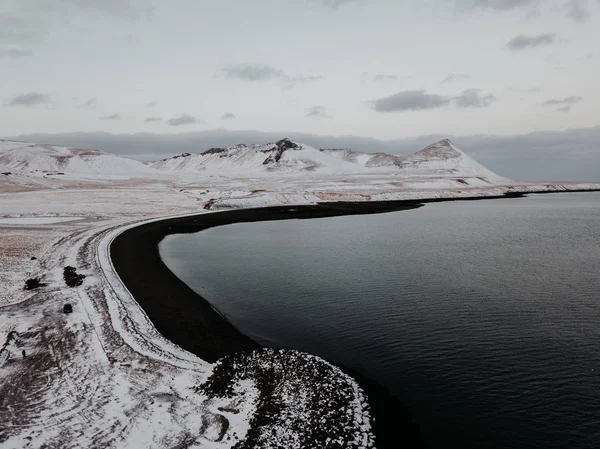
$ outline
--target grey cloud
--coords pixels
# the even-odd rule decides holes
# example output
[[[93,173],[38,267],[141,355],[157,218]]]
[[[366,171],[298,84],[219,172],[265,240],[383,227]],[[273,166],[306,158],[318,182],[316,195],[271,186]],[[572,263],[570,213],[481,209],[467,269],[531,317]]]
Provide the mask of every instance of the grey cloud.
[[[572,106],[582,101],[583,101],[583,97],[579,96],[571,96],[560,99],[549,99],[540,105],[548,107],[558,106],[558,111],[568,113]]]
[[[410,78],[410,76],[401,76],[394,74],[390,74],[380,73],[372,75],[368,72],[362,72],[360,79],[362,83],[371,82],[375,82],[396,81]]]
[[[471,88],[463,91],[460,95],[456,96],[453,100],[457,108],[484,108],[489,106],[497,100],[495,96],[491,94],[481,95],[480,90]]]
[[[282,70],[264,64],[256,63],[240,63],[224,69],[223,70],[227,78],[234,78],[252,82],[279,79],[283,78],[286,76]]]
[[[62,0],[65,6],[71,5],[86,10],[92,10],[111,17],[130,20],[136,20],[148,18],[152,15],[153,9],[151,2],[147,0]]]
[[[199,152],[215,147],[220,147],[242,143],[261,143],[272,142],[285,137],[319,148],[347,148],[369,152],[383,152],[397,154],[409,154],[443,138],[450,138],[460,148],[493,171],[513,179],[537,181],[591,181],[600,182],[600,126],[554,132],[537,132],[528,134],[501,136],[492,135],[458,136],[434,134],[395,140],[385,140],[356,136],[334,136],[287,132],[233,131],[221,129],[199,132],[174,133],[162,134],[148,133],[126,134],[91,133],[35,134],[5,137],[11,139],[104,150],[142,160],[155,160],[187,152]]]
[[[0,14],[0,42],[10,43],[27,44],[37,43],[41,41],[41,36],[43,33],[40,29],[36,29],[28,24],[29,23],[22,18],[4,14]]]
[[[143,121],[147,123],[156,122],[162,121],[162,118],[158,117],[148,117]]]
[[[578,22],[583,22],[590,17],[590,13],[588,9],[584,6],[584,2],[581,0],[568,0],[564,7],[567,13],[568,17]]]
[[[439,108],[453,104],[458,108],[482,108],[487,107],[497,99],[493,94],[482,95],[480,90],[471,88],[465,90],[460,94],[456,96],[444,96],[437,94],[429,94],[425,90],[407,91],[402,92],[386,97],[372,101],[371,104],[373,109],[378,112],[393,112],[426,110]]]
[[[373,76],[373,81],[380,81],[393,80],[397,80],[400,78],[396,75],[390,74],[377,74]]]
[[[463,3],[465,9],[489,9],[499,11],[504,11],[521,8],[532,7],[538,6],[541,0],[471,0]]]
[[[534,35],[536,36],[519,35],[511,39],[507,44],[508,48],[513,51],[518,51],[529,48],[535,48],[535,47],[551,45],[556,41],[556,33],[545,33],[547,34]]]
[[[537,87],[531,88],[512,88],[512,87],[508,89],[509,92],[526,93],[537,93],[541,92],[541,88]]]
[[[111,114],[113,115],[109,115],[100,117],[101,120],[112,121],[121,120],[121,118],[122,118],[120,114]]]
[[[237,79],[250,82],[280,81],[285,85],[292,86],[298,83],[303,83],[316,81],[324,79],[322,76],[300,75],[288,75],[283,70],[261,63],[238,63],[222,69],[222,71],[228,79]]]
[[[452,73],[442,80],[442,83],[447,83],[456,81],[465,80],[471,78],[471,76],[467,74],[461,73]]]
[[[147,108],[151,108],[156,106],[157,105],[157,101],[153,101],[146,103],[144,106]]]
[[[236,115],[230,112],[223,114],[220,118],[220,120],[226,120],[235,119],[236,117]]]
[[[411,91],[405,91],[386,97],[374,100],[371,103],[374,110],[378,112],[393,112],[413,110],[420,110],[435,109],[450,104],[452,98],[434,94],[429,94],[424,90],[415,90]]]
[[[182,114],[178,116],[171,119],[167,120],[167,123],[172,126],[176,126],[194,124],[204,123],[204,122],[189,114]]]
[[[29,50],[24,50],[12,48],[8,49],[4,49],[0,50],[0,59],[18,59],[26,57],[30,57],[33,56],[33,52]]]
[[[463,11],[467,11],[479,9],[484,10],[492,10],[501,12],[519,9],[527,9],[532,13],[539,13],[542,5],[546,5],[550,8],[556,8],[564,10],[567,17],[578,22],[585,21],[590,15],[589,10],[586,8],[587,0],[559,0],[558,5],[556,0],[461,0],[459,4]]]
[[[6,106],[13,107],[17,107],[19,106],[26,107],[51,106],[51,96],[47,94],[36,92],[30,92],[23,94],[17,95],[7,102]]]
[[[93,110],[91,109],[96,109],[98,102],[98,98],[96,97],[92,97],[80,105],[79,104],[79,108]]]
[[[368,0],[312,0],[315,2],[319,3],[324,6],[330,9],[336,10],[342,7],[350,4],[366,2]]]
[[[27,16],[20,17],[0,13],[0,42],[24,44],[38,44],[43,42],[45,36],[51,28],[64,22],[64,18],[68,16],[71,11],[78,9],[82,11],[95,12],[114,19],[138,20],[152,16],[153,7],[150,0],[14,0],[22,11],[27,13]]]
[[[332,116],[328,114],[327,109],[323,106],[315,106],[306,110],[305,117],[308,118],[312,117],[325,118],[332,118]]]

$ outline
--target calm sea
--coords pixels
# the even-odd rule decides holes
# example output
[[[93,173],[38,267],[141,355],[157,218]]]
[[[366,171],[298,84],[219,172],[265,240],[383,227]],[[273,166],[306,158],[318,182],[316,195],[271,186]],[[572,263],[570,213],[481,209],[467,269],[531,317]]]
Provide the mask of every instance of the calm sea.
[[[164,261],[182,280],[207,299],[239,329],[262,343],[300,349],[350,366],[387,386],[411,411],[430,447],[559,448],[600,448],[600,193],[538,195],[526,198],[428,204],[420,209],[387,214],[227,225],[194,234],[168,236],[159,246]]]

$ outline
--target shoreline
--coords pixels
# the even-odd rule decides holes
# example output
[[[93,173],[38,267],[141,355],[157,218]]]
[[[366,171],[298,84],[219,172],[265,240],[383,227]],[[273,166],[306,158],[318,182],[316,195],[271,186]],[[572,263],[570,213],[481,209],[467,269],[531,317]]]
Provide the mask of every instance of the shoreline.
[[[296,206],[277,206],[247,209],[221,211],[166,219],[136,226],[123,232],[114,239],[110,247],[110,256],[115,270],[134,298],[146,313],[158,332],[175,344],[209,362],[233,353],[257,349],[262,347],[233,326],[204,298],[189,287],[167,268],[160,257],[158,245],[163,238],[170,234],[198,232],[213,227],[236,223],[296,219],[322,218],[347,215],[385,213],[420,208],[426,203],[449,201],[468,201],[523,197],[533,192],[516,192],[498,196],[369,202],[335,202]],[[373,427],[377,448],[396,447],[401,441],[414,447],[421,447],[423,443],[417,426],[401,403],[382,386],[356,371],[336,364],[341,369],[352,376],[366,393],[372,408]],[[539,193],[564,193],[560,191]]]

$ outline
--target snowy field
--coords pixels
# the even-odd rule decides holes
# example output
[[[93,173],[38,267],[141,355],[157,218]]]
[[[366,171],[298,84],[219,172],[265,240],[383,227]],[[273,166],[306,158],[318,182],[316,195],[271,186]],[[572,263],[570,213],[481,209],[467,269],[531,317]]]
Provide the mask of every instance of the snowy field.
[[[520,183],[489,175],[467,161],[466,172],[444,166],[440,161],[428,165],[422,154],[402,169],[385,167],[352,171],[312,169],[318,164],[327,164],[326,154],[304,149],[318,160],[312,164],[301,156],[302,167],[312,167],[306,172],[293,171],[294,162],[287,161],[283,172],[208,170],[176,170],[170,161],[166,171],[114,156],[46,146],[0,142],[0,306],[0,448],[49,447],[94,447],[161,448],[182,447],[227,448],[244,441],[254,413],[260,409],[258,389],[251,380],[232,377],[230,394],[221,396],[197,387],[209,379],[216,367],[186,352],[160,336],[115,273],[108,255],[111,240],[125,229],[151,219],[234,208],[315,203],[321,201],[364,201],[485,196],[516,192],[600,189],[600,185],[539,183]],[[354,417],[353,443],[343,447],[369,447],[372,443],[369,420],[361,393],[352,380],[334,370],[339,382],[348,387],[348,403]],[[293,416],[304,417],[312,385],[302,390],[296,382],[282,393]],[[81,287],[67,287],[63,279],[63,268],[70,265],[86,276]],[[287,447],[300,447],[281,422],[268,431],[285,439]],[[37,277],[44,287],[25,291],[25,280]],[[354,154],[341,153],[335,157],[366,162]],[[73,304],[73,314],[61,313],[65,303]],[[270,447],[268,439],[257,447]],[[342,169],[351,163],[343,159]]]

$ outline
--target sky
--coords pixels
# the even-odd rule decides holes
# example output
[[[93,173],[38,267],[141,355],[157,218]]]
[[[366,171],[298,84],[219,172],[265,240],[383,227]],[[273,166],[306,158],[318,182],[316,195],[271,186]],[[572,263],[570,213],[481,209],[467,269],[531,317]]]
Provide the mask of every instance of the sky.
[[[362,144],[357,150],[376,151],[382,147],[399,154],[430,136],[452,136],[469,151],[487,155],[485,162],[511,159],[501,167],[508,176],[530,166],[533,177],[536,161],[549,168],[538,176],[566,176],[560,170],[570,163],[569,179],[600,179],[600,135],[598,131],[600,104],[600,0],[47,0],[1,0],[0,5],[0,136],[46,137],[48,142],[70,144],[75,137],[85,145],[104,145],[101,149],[146,158],[174,154],[163,134],[174,134],[171,141],[188,142],[187,151],[201,150],[209,137],[224,145],[234,138],[252,136],[256,139],[295,134],[318,140],[326,137],[338,145]],[[131,151],[130,141],[137,139],[137,148],[147,144],[150,135],[165,144]],[[551,140],[553,150],[534,149],[542,137]],[[469,148],[473,143],[487,142],[488,148]]]

